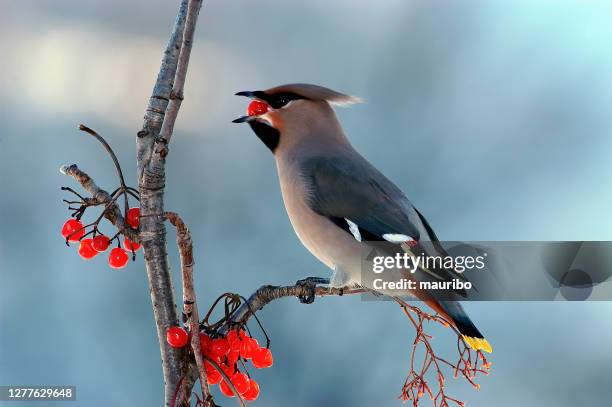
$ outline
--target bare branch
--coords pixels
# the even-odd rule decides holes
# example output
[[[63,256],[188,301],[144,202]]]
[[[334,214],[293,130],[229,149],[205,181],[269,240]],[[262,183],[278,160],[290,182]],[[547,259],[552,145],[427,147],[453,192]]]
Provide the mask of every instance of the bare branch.
[[[194,30],[201,3],[199,0],[182,0],[169,41],[164,54],[158,76],[146,111],[142,130],[138,132],[137,143],[137,163],[140,198],[140,239],[143,249],[161,354],[164,380],[165,402],[166,407],[172,406],[176,391],[184,378],[185,350],[171,348],[166,342],[165,337],[168,328],[178,324],[178,316],[167,253],[164,203],[165,181],[165,158],[158,154],[154,154],[154,146],[166,116],[167,108],[171,98],[173,86],[176,82],[179,60],[183,48],[191,50],[191,44],[185,45],[185,26],[187,19]],[[188,69],[185,62],[183,70]]]
[[[73,164],[69,166],[65,165],[60,168],[60,173],[73,177],[85,190],[91,194],[91,198],[86,201],[91,205],[106,205],[112,202],[112,205],[103,211],[103,216],[111,222],[118,230],[118,231],[126,236],[131,240],[135,242],[139,242],[139,234],[127,224],[118,206],[114,201],[114,198],[106,191],[100,188],[88,174],[78,168],[77,164]]]
[[[146,108],[142,130],[138,132],[137,147],[137,157],[138,177],[139,183],[144,174],[144,168],[148,165],[153,146],[153,142],[160,132],[174,83],[183,35],[188,5],[188,0],[181,0],[175,23],[165,50],[156,82],[153,89],[147,108]]]
[[[171,348],[166,342],[165,337],[167,329],[178,324],[178,316],[167,253],[164,205],[165,175],[165,160],[158,156],[155,162],[151,162],[154,144],[160,132],[175,81],[179,56],[183,46],[185,22],[188,12],[194,14],[195,7],[188,7],[190,1],[182,0],[180,5],[172,32],[164,54],[158,76],[146,111],[142,130],[138,132],[137,143],[137,163],[140,198],[140,236],[143,249],[162,361],[166,407],[172,407],[176,390],[182,381],[184,370],[185,350]]]
[[[196,295],[194,287],[193,274],[194,261],[193,256],[193,246],[190,231],[178,214],[173,212],[166,212],[166,218],[176,227],[177,243],[180,255],[183,286],[183,299],[184,309],[183,313],[189,325],[191,334],[191,343],[200,382],[203,400],[206,406],[210,396],[210,392],[205,372],[203,356],[201,351],[199,335],[199,320]]]
[[[184,86],[192,47],[196,24],[200,9],[202,4],[201,0],[190,0],[188,7],[188,11],[183,38],[183,45],[180,52],[175,80],[173,89],[170,95],[170,101],[167,108],[160,135],[159,141],[162,145],[159,153],[163,158],[167,153],[167,147],[173,134],[174,126],[183,98]]]
[[[79,130],[87,133],[95,138],[103,145],[105,149],[108,153],[113,161],[119,178],[121,188],[125,191],[127,191],[127,187],[125,181],[119,162],[113,150],[103,137],[102,137],[96,132],[90,128],[82,124],[79,125]],[[128,203],[128,198],[127,194],[124,194],[124,207],[126,215],[129,208]]]
[[[403,385],[400,397],[403,401],[411,400],[414,407],[418,406],[420,399],[426,394],[432,399],[434,407],[450,407],[451,403],[461,407],[466,404],[448,395],[445,390],[445,377],[441,366],[445,365],[453,370],[455,379],[460,375],[477,390],[481,386],[474,381],[478,373],[488,375],[490,366],[483,353],[479,350],[475,352],[475,356],[472,355],[472,351],[466,344],[461,334],[454,325],[450,323],[441,316],[437,314],[432,315],[422,311],[419,307],[413,306],[398,298],[393,298],[401,307],[415,329],[416,336],[412,346],[410,358],[410,370]],[[425,332],[423,325],[427,320],[440,324],[445,327],[449,327],[457,334],[457,349],[459,356],[458,361],[453,363],[437,355],[431,343],[432,337]],[[419,368],[415,362],[415,357],[419,344],[423,345],[424,355]],[[427,380],[427,374],[433,368],[438,389],[434,394],[434,388]]]
[[[320,297],[325,296],[336,295],[340,296],[367,292],[367,289],[352,287],[321,287],[323,286],[310,287],[305,284],[298,284],[287,286],[278,286],[266,285],[262,286],[250,296],[246,302],[236,311],[232,317],[233,322],[240,323],[244,323],[256,312],[260,310],[266,305],[275,300],[286,297],[292,297],[303,298],[312,294]],[[313,277],[314,280],[320,280]]]

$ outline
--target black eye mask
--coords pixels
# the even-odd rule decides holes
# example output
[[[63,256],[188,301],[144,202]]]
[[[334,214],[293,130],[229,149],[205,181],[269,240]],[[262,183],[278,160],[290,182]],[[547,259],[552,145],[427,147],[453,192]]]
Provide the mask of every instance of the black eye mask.
[[[306,98],[291,92],[285,92],[277,93],[270,95],[267,94],[262,91],[257,91],[252,93],[256,98],[263,100],[271,106],[272,108],[277,109],[281,108],[290,102],[294,100],[306,99]]]

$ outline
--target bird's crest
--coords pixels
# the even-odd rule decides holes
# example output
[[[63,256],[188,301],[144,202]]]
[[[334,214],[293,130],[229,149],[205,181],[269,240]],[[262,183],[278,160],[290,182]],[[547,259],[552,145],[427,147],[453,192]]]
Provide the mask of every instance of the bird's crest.
[[[344,94],[322,86],[300,83],[293,84],[288,84],[268,89],[264,92],[269,95],[287,92],[296,94],[310,100],[323,100],[333,105],[340,106],[348,106],[353,104],[362,103],[364,100],[358,97]]]

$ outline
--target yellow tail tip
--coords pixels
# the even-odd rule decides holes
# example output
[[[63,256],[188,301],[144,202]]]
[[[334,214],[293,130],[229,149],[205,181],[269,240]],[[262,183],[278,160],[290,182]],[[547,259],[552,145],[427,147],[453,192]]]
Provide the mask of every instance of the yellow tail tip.
[[[488,341],[486,339],[482,338],[477,338],[464,335],[462,335],[464,340],[468,345],[468,346],[474,350],[482,350],[488,353],[492,353],[492,348]]]

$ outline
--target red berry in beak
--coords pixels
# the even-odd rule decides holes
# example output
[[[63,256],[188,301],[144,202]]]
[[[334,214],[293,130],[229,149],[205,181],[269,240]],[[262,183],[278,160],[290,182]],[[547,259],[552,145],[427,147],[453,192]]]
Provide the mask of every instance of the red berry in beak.
[[[257,116],[262,115],[268,112],[269,107],[268,104],[262,101],[256,100],[252,100],[249,104],[247,108],[247,115],[250,116]]]

